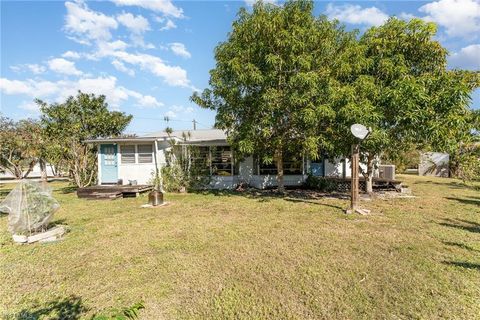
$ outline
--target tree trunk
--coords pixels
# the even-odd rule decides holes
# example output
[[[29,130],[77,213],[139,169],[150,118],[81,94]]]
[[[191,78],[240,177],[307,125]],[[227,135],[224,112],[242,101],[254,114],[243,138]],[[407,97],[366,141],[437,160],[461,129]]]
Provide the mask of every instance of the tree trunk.
[[[36,163],[36,162],[37,161],[33,160],[29,163],[29,167],[27,171],[23,176],[23,178],[27,178],[30,173],[33,169]]]
[[[366,180],[366,190],[365,190],[368,194],[372,194],[373,192],[373,162],[374,156],[369,153],[367,159],[367,171],[365,175],[364,176]]]
[[[39,163],[41,171],[41,180],[46,181],[47,181],[47,169],[45,160],[42,158],[40,158],[39,161]]]
[[[285,191],[284,180],[283,161],[283,152],[280,150],[279,149],[276,153],[275,160],[277,168],[277,176],[278,190],[280,193],[284,193]]]
[[[13,172],[16,179],[22,179],[23,175],[23,173],[21,169],[19,167],[15,166]]]

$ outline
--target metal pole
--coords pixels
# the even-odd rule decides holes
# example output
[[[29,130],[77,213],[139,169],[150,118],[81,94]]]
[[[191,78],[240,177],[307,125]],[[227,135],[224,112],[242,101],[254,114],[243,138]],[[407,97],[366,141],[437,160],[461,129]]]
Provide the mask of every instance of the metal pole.
[[[352,147],[351,166],[352,164],[351,185],[351,208],[350,208],[353,214],[358,208],[359,188],[359,144],[353,144]]]

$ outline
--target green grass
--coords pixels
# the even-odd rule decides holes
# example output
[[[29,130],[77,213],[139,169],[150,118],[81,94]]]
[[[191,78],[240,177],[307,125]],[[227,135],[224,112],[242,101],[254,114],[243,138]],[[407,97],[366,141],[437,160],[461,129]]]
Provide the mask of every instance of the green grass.
[[[295,199],[242,193],[166,194],[169,206],[152,209],[139,209],[147,197],[121,199],[109,202],[78,199],[64,184],[54,182],[55,196],[62,205],[55,217],[56,222],[68,225],[70,231],[63,241],[49,244],[15,245],[6,229],[7,217],[0,215],[0,318],[61,319],[88,318],[105,310],[120,309],[143,300],[145,307],[140,313],[142,319],[418,319],[480,319],[480,191],[452,179],[402,176],[418,198],[412,199],[378,199],[361,204],[372,211],[371,216],[345,215],[341,209],[348,207],[348,200],[332,199]],[[0,198],[5,197],[11,185],[0,187]]]

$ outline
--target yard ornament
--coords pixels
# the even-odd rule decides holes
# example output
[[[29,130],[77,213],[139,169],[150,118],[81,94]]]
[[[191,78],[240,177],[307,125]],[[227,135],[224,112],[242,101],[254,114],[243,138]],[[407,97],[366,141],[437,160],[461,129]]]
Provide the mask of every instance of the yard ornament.
[[[45,231],[54,214],[60,207],[59,203],[52,197],[51,190],[46,183],[42,183],[31,181],[27,181],[23,180],[11,191],[0,205],[0,212],[8,213],[8,229],[14,236],[28,236],[38,232]]]

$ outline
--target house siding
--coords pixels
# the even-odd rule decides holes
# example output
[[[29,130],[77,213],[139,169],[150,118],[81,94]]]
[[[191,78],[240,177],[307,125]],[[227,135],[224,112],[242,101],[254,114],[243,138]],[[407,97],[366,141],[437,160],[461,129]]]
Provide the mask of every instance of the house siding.
[[[166,152],[171,149],[169,142],[165,141],[158,141],[156,151],[155,145],[152,141],[152,149],[154,152],[152,163],[138,163],[138,153],[136,153],[136,163],[123,164],[121,161],[122,145],[130,145],[147,144],[145,143],[118,143],[118,179],[121,179],[123,184],[129,184],[129,180],[136,180],[137,184],[148,184],[151,180],[155,171],[155,155],[159,170],[166,165]],[[254,161],[252,156],[243,159],[239,164],[239,170],[238,175],[230,176],[212,176],[209,187],[213,189],[233,189],[242,183],[260,189],[268,188],[277,186],[277,180],[275,175],[255,175]],[[340,158],[333,161],[325,160],[324,164],[325,168],[324,170],[325,176],[332,177],[351,177],[350,161],[345,158],[345,165]],[[310,162],[308,159],[305,163],[304,174],[292,175],[284,175],[284,182],[286,186],[299,186],[303,184],[309,171]],[[101,184],[101,155],[99,146],[98,162],[98,183]],[[360,165],[365,169],[365,165]]]

